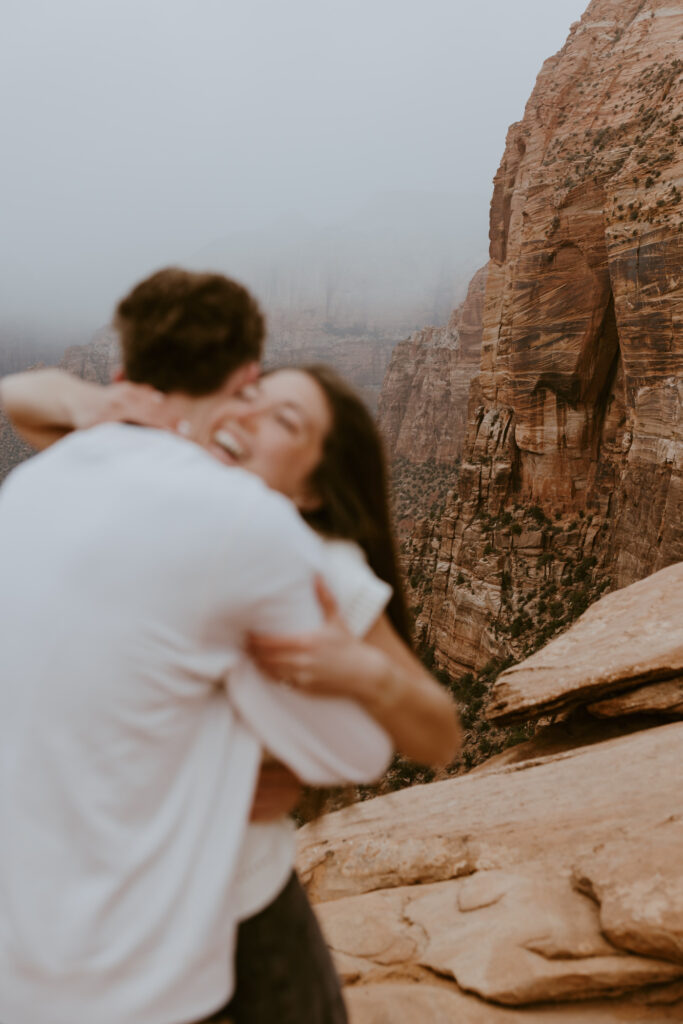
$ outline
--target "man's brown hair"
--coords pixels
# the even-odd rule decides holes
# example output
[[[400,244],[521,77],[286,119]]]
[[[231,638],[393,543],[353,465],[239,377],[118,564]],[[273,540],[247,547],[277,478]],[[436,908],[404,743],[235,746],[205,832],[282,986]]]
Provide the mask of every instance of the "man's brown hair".
[[[265,329],[264,319],[256,302],[244,287],[220,274],[191,272],[178,268],[166,268],[143,280],[120,302],[116,310],[114,322],[120,333],[125,377],[133,382],[149,384],[164,392],[177,391],[196,396],[209,394],[221,387],[230,374],[246,363],[260,359]]]

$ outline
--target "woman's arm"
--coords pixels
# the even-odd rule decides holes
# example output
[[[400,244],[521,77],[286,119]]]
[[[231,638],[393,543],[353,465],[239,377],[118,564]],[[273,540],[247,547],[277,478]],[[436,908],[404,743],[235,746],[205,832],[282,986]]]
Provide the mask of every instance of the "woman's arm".
[[[364,702],[361,692],[360,679],[356,685],[356,696],[392,736],[399,752],[417,762],[437,767],[449,765],[459,753],[462,743],[462,735],[458,713],[453,699],[425,668],[395,631],[386,615],[382,614],[363,640],[385,656],[384,670],[378,669],[377,675],[378,685],[367,689]]]
[[[97,385],[88,383],[57,369],[43,369],[5,376],[0,383],[0,400],[4,411],[18,434],[38,449],[45,448],[75,428],[78,408],[87,406],[103,389]]]
[[[170,425],[163,404],[163,396],[148,386],[123,381],[104,386],[82,380],[63,370],[50,368],[5,376],[0,383],[0,404],[16,431],[35,448],[43,449],[75,429],[84,429],[106,421],[124,421],[162,427]]]
[[[413,760],[436,767],[448,764],[457,756],[461,745],[461,730],[454,700],[426,670],[394,630],[385,614],[381,615],[364,638],[353,637],[338,614],[333,598],[322,584],[318,589],[325,616],[325,624],[319,632],[295,637],[251,637],[249,651],[262,669],[272,676],[296,688],[320,695],[343,696],[357,700],[391,736],[398,751]]]

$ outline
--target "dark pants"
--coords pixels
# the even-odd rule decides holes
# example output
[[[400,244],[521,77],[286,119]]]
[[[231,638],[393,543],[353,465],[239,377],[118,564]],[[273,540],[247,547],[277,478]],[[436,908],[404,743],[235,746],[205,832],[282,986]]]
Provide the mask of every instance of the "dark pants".
[[[339,983],[332,960],[314,914],[297,876],[294,872],[280,895],[265,909],[242,923],[238,932],[236,958],[236,990],[228,1006],[209,1020],[229,1020],[234,1024],[348,1024]]]

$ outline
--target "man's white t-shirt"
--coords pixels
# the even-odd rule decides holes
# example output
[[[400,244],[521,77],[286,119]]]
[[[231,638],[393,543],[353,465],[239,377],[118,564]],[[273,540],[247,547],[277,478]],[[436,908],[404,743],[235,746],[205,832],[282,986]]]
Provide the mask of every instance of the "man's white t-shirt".
[[[310,578],[322,568],[321,547],[290,504],[247,473],[227,470],[197,446],[161,431],[107,424],[69,437],[13,472],[0,492],[0,832],[0,1017],[1,1024],[122,1024],[182,1024],[207,1016],[231,994],[236,911],[235,876],[262,752],[261,739],[305,781],[321,785],[375,779],[390,758],[390,742],[382,730],[353,702],[309,697],[301,718],[302,697],[264,680],[242,654],[244,632],[294,632],[314,628],[321,621]],[[254,734],[226,698],[225,679],[278,710],[263,716],[267,733],[277,720],[277,737]]]
[[[240,854],[236,875],[236,893],[238,912],[241,921],[268,906],[288,881],[294,866],[296,845],[294,823],[290,818],[284,817],[273,822],[250,823]],[[323,576],[336,601],[339,612],[353,635],[363,637],[383,612],[392,594],[391,587],[375,575],[369,567],[362,549],[354,543],[346,540],[325,540],[323,551],[324,559]],[[265,695],[265,699],[241,677],[231,691],[238,706],[242,709],[247,721],[262,722],[264,715],[272,716],[273,709],[272,692]]]

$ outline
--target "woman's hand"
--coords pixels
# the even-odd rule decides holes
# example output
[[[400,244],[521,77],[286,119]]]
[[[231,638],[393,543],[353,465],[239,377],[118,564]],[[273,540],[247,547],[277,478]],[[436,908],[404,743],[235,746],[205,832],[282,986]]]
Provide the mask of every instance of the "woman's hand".
[[[341,696],[356,700],[391,736],[399,753],[417,762],[435,767],[450,764],[458,754],[462,740],[458,714],[452,697],[425,669],[394,630],[386,616],[382,615],[362,640],[351,634],[338,612],[334,598],[321,580],[316,580],[316,589],[324,617],[323,627],[316,632],[295,636],[250,636],[248,651],[267,674],[297,689],[320,695]]]
[[[338,611],[334,597],[321,579],[316,578],[316,592],[324,617],[323,626],[316,632],[292,636],[272,635],[268,636],[251,634],[248,639],[248,652],[261,669],[272,677],[298,689],[319,695],[357,697],[361,690],[366,691],[376,681],[379,685],[389,669],[388,660],[382,652],[353,635],[348,629]]]
[[[106,422],[123,422],[146,426],[171,429],[175,426],[161,392],[147,385],[123,381],[81,392],[71,403],[71,426],[75,429],[85,429]]]
[[[170,405],[159,392],[148,386],[123,381],[106,386],[84,381],[62,370],[50,368],[9,375],[0,381],[0,401],[15,430],[37,449],[45,448],[72,430],[83,429],[105,422],[128,422],[153,427],[172,429],[176,426]]]

